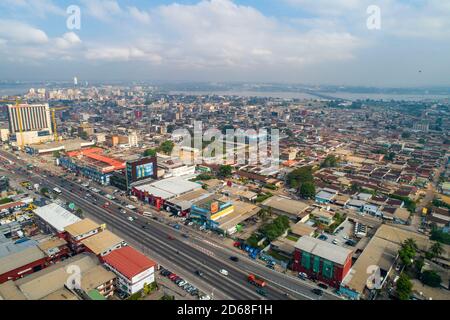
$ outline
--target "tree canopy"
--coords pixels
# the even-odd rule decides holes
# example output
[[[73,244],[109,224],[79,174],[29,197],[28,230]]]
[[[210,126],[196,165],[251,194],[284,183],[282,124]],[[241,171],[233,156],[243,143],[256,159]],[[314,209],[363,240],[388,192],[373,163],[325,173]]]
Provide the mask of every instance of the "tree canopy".
[[[397,281],[396,287],[396,291],[397,297],[401,300],[409,300],[411,295],[413,285],[412,284],[409,278],[406,273],[402,273]]]

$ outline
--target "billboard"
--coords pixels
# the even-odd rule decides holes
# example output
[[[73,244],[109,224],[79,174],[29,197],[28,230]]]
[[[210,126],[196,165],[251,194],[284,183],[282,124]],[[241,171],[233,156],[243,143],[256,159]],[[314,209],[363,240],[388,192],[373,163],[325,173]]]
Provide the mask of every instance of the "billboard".
[[[128,189],[132,183],[142,180],[150,178],[157,178],[157,166],[156,157],[149,157],[147,158],[143,158],[135,161],[131,161],[127,162],[126,167],[126,173],[127,183]]]

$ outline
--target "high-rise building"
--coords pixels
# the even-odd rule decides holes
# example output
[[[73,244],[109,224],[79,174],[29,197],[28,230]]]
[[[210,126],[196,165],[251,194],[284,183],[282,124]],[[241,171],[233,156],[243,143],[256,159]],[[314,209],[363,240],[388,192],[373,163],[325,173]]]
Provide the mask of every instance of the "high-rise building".
[[[53,134],[49,105],[47,104],[20,104],[18,105],[8,105],[8,116],[10,131],[10,141],[15,142],[20,146],[30,144],[40,143],[50,141],[53,139],[52,132]]]
[[[77,86],[78,85],[78,81],[77,77],[74,77],[74,86]]]

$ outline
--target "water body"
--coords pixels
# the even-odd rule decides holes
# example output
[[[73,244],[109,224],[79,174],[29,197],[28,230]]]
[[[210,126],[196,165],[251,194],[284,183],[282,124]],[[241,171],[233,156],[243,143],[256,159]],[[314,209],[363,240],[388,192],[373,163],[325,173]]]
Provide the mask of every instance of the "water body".
[[[388,101],[392,100],[403,101],[443,100],[450,100],[450,95],[425,95],[403,94],[389,94],[367,93],[330,92],[318,92],[317,95],[313,93],[295,92],[275,92],[269,91],[265,92],[257,91],[231,91],[170,91],[170,94],[197,95],[208,95],[231,96],[256,97],[278,98],[283,99],[302,99],[306,100],[311,99],[329,99],[338,98],[352,101],[369,99],[376,100],[384,100]]]

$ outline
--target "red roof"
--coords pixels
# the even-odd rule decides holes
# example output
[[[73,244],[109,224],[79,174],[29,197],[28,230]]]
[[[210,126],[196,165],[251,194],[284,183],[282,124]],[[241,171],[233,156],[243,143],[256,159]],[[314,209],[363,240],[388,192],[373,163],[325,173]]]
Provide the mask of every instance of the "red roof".
[[[129,246],[126,246],[119,249],[113,251],[109,254],[103,257],[103,260],[112,267],[131,280],[135,276],[139,274],[152,267],[156,266],[156,263],[148,258],[140,252]]]

